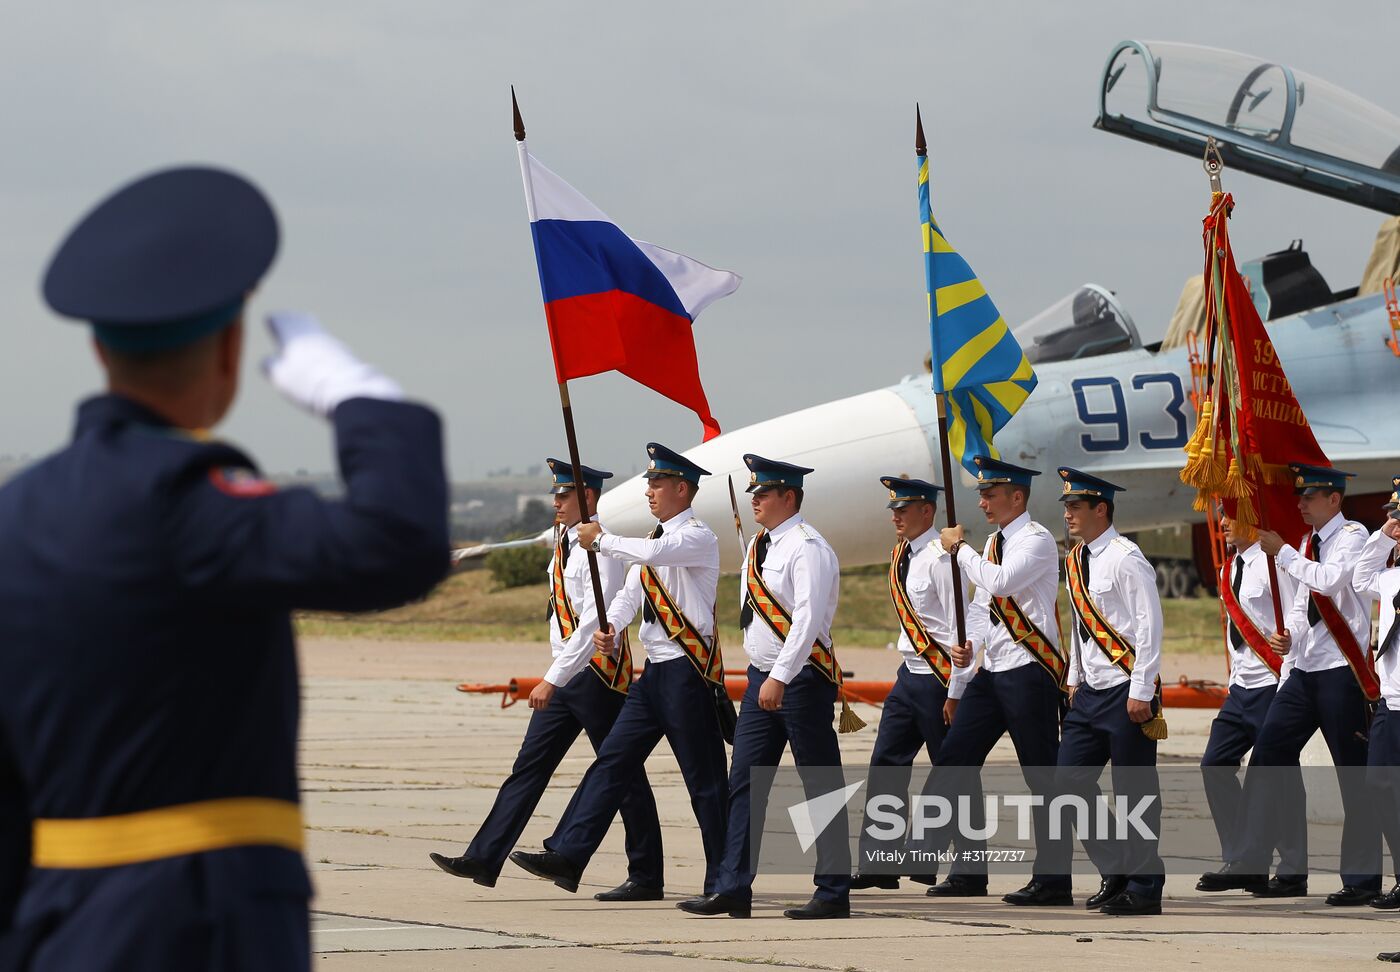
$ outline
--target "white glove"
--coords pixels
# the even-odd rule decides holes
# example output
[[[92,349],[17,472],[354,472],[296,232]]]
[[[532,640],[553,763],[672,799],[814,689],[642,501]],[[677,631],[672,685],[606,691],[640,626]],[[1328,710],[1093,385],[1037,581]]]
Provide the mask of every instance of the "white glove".
[[[327,332],[313,315],[300,312],[282,311],[267,316],[267,324],[278,346],[277,352],[263,361],[263,370],[276,388],[292,402],[323,418],[330,416],[341,402],[358,397],[395,401],[402,400],[404,396],[400,386],[371,366],[362,362],[340,341]]]

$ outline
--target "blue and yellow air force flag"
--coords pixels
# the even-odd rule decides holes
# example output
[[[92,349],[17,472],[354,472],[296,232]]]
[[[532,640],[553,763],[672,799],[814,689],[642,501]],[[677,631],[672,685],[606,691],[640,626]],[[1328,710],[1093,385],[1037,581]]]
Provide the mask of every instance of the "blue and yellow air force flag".
[[[918,161],[918,193],[926,268],[932,352],[932,382],[935,393],[946,393],[950,451],[975,477],[974,455],[998,456],[992,437],[1007,423],[1037,385],[1037,378],[1025,354],[970,266],[945,238],[931,214],[928,158],[920,155]]]

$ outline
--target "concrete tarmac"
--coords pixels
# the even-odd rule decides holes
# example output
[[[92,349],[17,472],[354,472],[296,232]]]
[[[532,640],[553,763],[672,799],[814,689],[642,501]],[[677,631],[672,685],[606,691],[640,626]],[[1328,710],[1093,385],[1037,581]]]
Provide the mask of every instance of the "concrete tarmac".
[[[854,892],[852,920],[802,924],[782,918],[781,909],[806,902],[812,888],[808,876],[758,876],[752,920],[687,918],[674,901],[699,892],[703,873],[699,838],[678,767],[664,742],[648,762],[664,832],[668,900],[609,908],[591,898],[625,878],[621,825],[615,824],[573,896],[508,864],[494,890],[451,877],[430,864],[428,852],[460,854],[486,813],[514,758],[530,712],[523,703],[502,710],[498,697],[468,696],[453,690],[460,681],[493,682],[543,673],[549,653],[543,644],[416,643],[313,639],[302,645],[305,705],[301,761],[308,829],[308,857],[316,887],[312,921],[317,970],[495,969],[719,972],[758,965],[837,970],[1068,968],[1320,969],[1374,967],[1376,952],[1400,949],[1400,916],[1366,908],[1330,909],[1321,899],[1340,884],[1334,876],[1316,874],[1309,898],[1267,902],[1239,893],[1208,895],[1194,891],[1195,875],[1169,876],[1162,917],[1121,920],[1083,911],[1082,900],[1098,888],[1091,874],[1076,876],[1076,908],[1018,909],[998,899],[1024,882],[1020,875],[993,874],[988,898],[934,902],[907,881],[899,891]],[[523,849],[539,850],[593,757],[582,737],[561,767],[521,840]],[[1161,746],[1161,761],[1197,759],[1204,746],[1212,711],[1168,710],[1172,736]],[[861,678],[892,678],[899,660],[892,651],[853,648],[840,653],[843,665]],[[852,768],[867,765],[879,709],[858,706],[871,728],[842,738],[843,759]],[[1223,662],[1189,656],[1166,661],[1163,675],[1223,678]],[[1005,743],[992,754],[995,762],[1015,761]]]

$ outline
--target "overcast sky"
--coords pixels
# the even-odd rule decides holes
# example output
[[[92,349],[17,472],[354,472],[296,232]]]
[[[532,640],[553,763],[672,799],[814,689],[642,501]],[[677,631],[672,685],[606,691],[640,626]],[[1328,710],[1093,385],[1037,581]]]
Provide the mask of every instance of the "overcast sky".
[[[921,102],[933,160],[934,214],[1014,324],[1088,280],[1118,290],[1148,341],[1161,337],[1185,278],[1201,268],[1199,232],[1208,189],[1197,161],[1091,130],[1100,70],[1113,43],[1124,38],[1178,40],[1242,50],[1319,75],[1399,113],[1390,3],[1144,3],[790,2],[610,3],[134,0],[37,4],[6,0],[0,40],[0,198],[0,316],[8,335],[0,361],[0,454],[45,454],[67,438],[73,403],[100,386],[84,329],[55,319],[39,301],[38,280],[51,251],[73,220],[114,186],[150,169],[187,161],[219,163],[247,173],[271,195],[283,225],[283,249],[252,310],[310,309],[356,350],[446,415],[453,475],[462,480],[563,452],[563,438],[509,115],[509,83],[517,86],[534,153],[633,234],[743,275],[741,290],[707,310],[695,327],[702,375],[716,416],[728,428],[891,383],[919,368],[927,338],[912,159],[913,103]],[[1231,233],[1242,258],[1280,248],[1300,236],[1334,288],[1357,282],[1381,215],[1227,172],[1238,206]],[[576,381],[572,390],[586,462],[631,472],[648,438],[685,448],[700,440],[693,415],[617,375]],[[284,403],[251,366],[240,402],[222,431],[275,472],[333,467],[325,427]],[[250,366],[270,349],[260,324],[247,353]]]

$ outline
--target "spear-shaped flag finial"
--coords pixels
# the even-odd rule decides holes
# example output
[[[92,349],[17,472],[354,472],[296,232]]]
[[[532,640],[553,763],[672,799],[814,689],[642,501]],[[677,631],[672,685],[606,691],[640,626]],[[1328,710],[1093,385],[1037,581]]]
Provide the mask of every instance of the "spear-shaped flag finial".
[[[511,92],[514,130],[514,134],[516,141],[521,142],[525,141],[526,135],[525,128],[516,97],[513,85],[511,85]]]
[[[927,156],[927,148],[921,120],[921,116],[918,103],[916,101],[916,156],[921,158]]]

